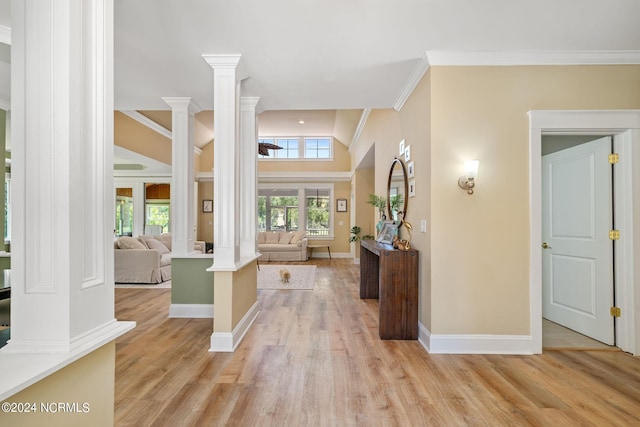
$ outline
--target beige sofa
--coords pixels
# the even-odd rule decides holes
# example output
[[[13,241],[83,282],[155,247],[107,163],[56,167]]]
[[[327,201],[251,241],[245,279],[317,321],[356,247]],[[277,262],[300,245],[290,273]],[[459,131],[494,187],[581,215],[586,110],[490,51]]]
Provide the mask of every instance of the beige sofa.
[[[157,284],[171,279],[171,233],[159,235],[141,235],[136,238],[125,236],[117,238],[114,242],[114,282],[119,283],[148,283]],[[197,241],[193,244],[196,252],[205,253],[205,243]]]
[[[307,261],[307,239],[304,231],[290,232],[258,232],[258,249],[261,254],[259,261]]]

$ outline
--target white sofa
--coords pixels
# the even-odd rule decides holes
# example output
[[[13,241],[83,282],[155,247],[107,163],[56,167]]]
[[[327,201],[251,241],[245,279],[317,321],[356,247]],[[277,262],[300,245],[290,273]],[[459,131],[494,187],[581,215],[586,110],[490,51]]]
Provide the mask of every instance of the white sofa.
[[[171,279],[171,233],[157,235],[141,235],[136,238],[125,236],[117,238],[114,242],[114,282],[119,283],[138,283],[157,284]],[[205,243],[198,241],[193,244],[196,252],[205,253]]]
[[[307,239],[304,231],[290,232],[281,231],[277,232],[268,231],[270,232],[258,232],[258,249],[261,254],[258,261],[307,261]]]

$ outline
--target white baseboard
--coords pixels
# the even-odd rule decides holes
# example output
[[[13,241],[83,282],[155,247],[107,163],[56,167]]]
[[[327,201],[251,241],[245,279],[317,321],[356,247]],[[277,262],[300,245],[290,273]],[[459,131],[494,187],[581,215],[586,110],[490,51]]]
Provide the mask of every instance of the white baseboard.
[[[354,264],[359,265],[360,263],[360,258],[354,258]]]
[[[169,318],[214,318],[214,304],[171,304],[169,311]]]
[[[211,336],[211,345],[210,352],[233,352],[240,343],[259,313],[257,301],[248,311],[232,332],[214,332]]]
[[[419,323],[419,341],[424,348],[431,354],[506,354],[529,355],[533,354],[533,340],[531,335],[489,335],[485,334],[463,335],[438,335],[432,334],[423,324]]]

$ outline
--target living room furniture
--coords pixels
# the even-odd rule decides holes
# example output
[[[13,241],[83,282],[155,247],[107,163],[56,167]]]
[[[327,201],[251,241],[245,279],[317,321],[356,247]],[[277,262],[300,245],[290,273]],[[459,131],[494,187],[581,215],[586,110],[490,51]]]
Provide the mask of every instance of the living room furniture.
[[[314,249],[322,248],[326,248],[328,252],[329,258],[331,261],[331,254],[330,245],[326,244],[309,244],[307,245],[308,251],[308,258],[312,258],[311,257],[313,253]]]
[[[171,279],[171,233],[157,235],[141,235],[137,237],[121,236],[114,241],[114,283],[134,283],[157,284]],[[197,252],[204,253],[205,247],[205,242],[196,241],[193,248]]]
[[[360,267],[360,299],[379,299],[379,335],[381,339],[399,339],[406,340],[418,338],[418,251],[413,249],[407,250],[394,249],[392,245],[384,244],[371,240],[361,240]]]
[[[276,231],[258,232],[258,249],[261,254],[258,261],[306,261],[308,257],[307,249],[308,241],[303,230],[294,232]]]

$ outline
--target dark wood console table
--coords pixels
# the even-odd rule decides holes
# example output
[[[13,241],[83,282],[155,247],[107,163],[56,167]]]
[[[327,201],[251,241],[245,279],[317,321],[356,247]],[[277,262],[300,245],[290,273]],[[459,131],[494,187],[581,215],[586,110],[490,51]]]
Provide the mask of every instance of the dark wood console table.
[[[412,250],[405,251],[394,249],[392,245],[378,243],[374,240],[361,240],[360,267],[360,299],[379,299],[379,334],[381,339],[418,339],[418,250]]]

